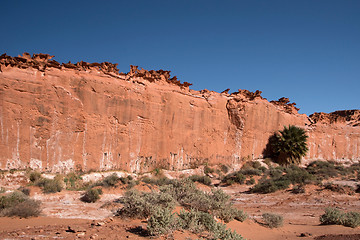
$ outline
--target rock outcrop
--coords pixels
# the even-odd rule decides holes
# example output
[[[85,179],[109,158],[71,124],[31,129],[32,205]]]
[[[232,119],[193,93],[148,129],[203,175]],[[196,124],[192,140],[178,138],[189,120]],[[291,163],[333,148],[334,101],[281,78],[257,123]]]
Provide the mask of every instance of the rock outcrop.
[[[286,98],[269,102],[261,96],[261,91],[251,92],[243,89],[229,95],[227,91],[220,93],[207,90],[197,91],[189,89],[190,83],[182,83],[175,77],[170,77],[170,71],[139,70],[137,66],[130,66],[130,73],[118,73],[117,64],[107,63],[58,63],[48,54],[25,54],[23,56],[11,57],[4,54],[0,56],[0,169],[6,169],[31,167],[54,172],[77,170],[97,170],[120,169],[135,172],[145,172],[155,168],[180,169],[192,168],[205,163],[214,164],[227,164],[236,168],[249,159],[262,158],[269,137],[285,125],[293,124],[305,128],[309,135],[309,151],[306,160],[319,159],[356,162],[360,160],[360,141],[359,110],[338,111],[331,114],[315,113],[309,117],[303,114],[298,114],[298,109]]]

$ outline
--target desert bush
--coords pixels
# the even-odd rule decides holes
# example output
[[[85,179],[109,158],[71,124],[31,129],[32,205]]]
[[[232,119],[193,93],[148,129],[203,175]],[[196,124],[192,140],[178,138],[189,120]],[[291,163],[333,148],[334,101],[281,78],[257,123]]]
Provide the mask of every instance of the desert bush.
[[[271,178],[275,179],[279,178],[284,174],[285,168],[280,166],[279,166],[275,168],[272,168],[274,167],[269,168],[269,172],[268,173]]]
[[[40,206],[41,202],[36,200],[30,199],[26,199],[26,200],[15,205],[9,208],[3,210],[2,213],[3,216],[9,216],[7,217],[17,216],[22,218],[35,217],[39,216],[41,212]]]
[[[268,227],[273,228],[277,228],[282,226],[283,224],[283,217],[281,215],[270,213],[265,213],[261,215],[263,216],[262,217],[264,222]]]
[[[310,174],[314,175],[319,179],[321,180],[336,177],[340,175],[346,175],[348,174],[352,171],[348,169],[341,165],[337,165],[333,162],[329,161],[313,161],[308,165],[306,169]]]
[[[188,178],[194,182],[198,182],[203,184],[209,186],[212,184],[210,177],[206,176],[194,175],[193,175]]]
[[[3,196],[0,197],[0,209],[3,209],[12,207],[12,206],[22,202],[29,198],[23,193],[18,191],[15,191],[7,195]]]
[[[320,221],[322,225],[343,225],[344,223],[345,218],[345,214],[339,210],[335,208],[326,208],[324,214],[320,216]]]
[[[80,199],[81,201],[89,203],[93,203],[97,201],[101,198],[102,193],[103,193],[101,188],[91,188],[87,190]]]
[[[305,193],[305,189],[304,185],[298,184],[300,185],[296,185],[292,188],[291,192],[295,194],[298,194]]]
[[[358,212],[348,212],[346,213],[335,208],[326,208],[324,214],[320,216],[320,221],[322,225],[341,225],[354,228],[360,226],[360,213]]]
[[[246,181],[246,185],[251,185],[255,184],[255,180],[252,176],[250,179]]]
[[[32,199],[31,199],[23,193],[21,192],[16,191],[12,193],[4,196],[0,196],[0,215],[3,216],[16,216],[26,218],[33,216],[38,216],[41,212],[40,205],[40,201],[36,201]]]
[[[177,219],[177,224],[180,229],[188,230],[194,233],[201,233],[205,231],[212,231],[216,222],[213,217],[213,216],[207,213],[195,210],[186,211],[182,210],[181,209]]]
[[[239,171],[244,175],[251,176],[257,175],[255,176],[261,176],[263,173],[263,171],[259,169],[251,168],[246,168],[248,169],[243,169]]]
[[[79,174],[72,172],[64,176],[63,180],[65,184],[67,190],[76,190],[74,191],[85,190],[88,186],[90,184],[85,184],[82,179],[82,178]]]
[[[216,171],[214,169],[208,166],[205,166],[204,169],[204,174],[208,174],[213,173]]]
[[[36,180],[34,184],[35,185],[41,187],[44,193],[52,193],[61,192],[61,191],[63,188],[62,183],[60,180],[56,179],[51,179],[41,178],[37,180]]]
[[[220,169],[224,174],[227,174],[230,170],[230,169],[227,165],[221,164]]]
[[[336,184],[329,182],[324,185],[324,189],[326,189],[343,194],[347,194],[352,195],[356,192],[355,191],[351,186],[346,185],[342,185]]]
[[[231,173],[225,176],[222,180],[222,182],[228,185],[231,185],[235,183],[244,184],[245,180],[246,180],[246,176],[244,176],[244,174],[240,171],[236,171],[238,172]]]
[[[360,213],[358,212],[349,212],[345,214],[344,222],[343,225],[349,227],[355,228],[359,226],[360,226]]]
[[[33,183],[40,179],[41,177],[41,173],[36,171],[31,171],[33,172],[30,172],[29,176],[29,180]]]
[[[166,208],[170,209],[170,210],[174,209],[175,205],[175,201],[173,197],[167,193],[157,192],[146,193],[135,190],[130,190],[126,192],[124,197],[119,199],[119,202],[123,204],[123,207],[117,211],[116,215],[125,217],[134,218],[147,218],[155,212],[157,207]]]
[[[150,217],[147,223],[147,230],[149,231],[150,235],[155,235],[157,236],[171,233],[172,231],[176,229],[176,221],[175,216],[170,209],[157,207],[154,211],[152,215]]]
[[[275,192],[279,190],[283,190],[288,188],[291,182],[287,179],[281,178],[277,179],[268,179],[262,180],[257,184],[250,189],[250,192],[255,193],[260,193],[265,194]]]
[[[214,220],[213,216],[207,213],[199,211],[194,210],[188,211],[181,210],[178,216],[177,222],[178,228],[190,231],[197,234],[207,232],[211,235],[211,239],[235,240],[239,240],[244,239],[238,234],[228,229],[226,229],[226,225],[218,223]]]
[[[214,227],[214,229],[212,229],[211,234],[212,235],[211,239],[230,240],[244,240],[241,235],[237,234],[236,231],[232,231],[229,229],[227,229],[225,224],[217,223],[216,223]]]
[[[120,180],[120,178],[116,175],[118,174],[114,173],[108,176],[103,179],[102,184],[105,187],[114,187]]]
[[[242,222],[246,220],[247,216],[247,214],[241,210],[234,208],[230,205],[226,205],[226,206],[214,211],[214,215],[218,217],[220,219],[227,223],[235,219],[236,220]]]
[[[31,195],[30,194],[30,189],[25,187],[22,187],[22,186],[17,189],[17,190],[21,192],[27,196]]]
[[[289,125],[287,128],[285,125],[283,130],[276,133],[269,139],[271,145],[271,149],[274,151],[277,162],[282,165],[297,164],[301,164],[301,158],[306,155],[308,150],[307,143],[307,139],[308,137],[304,129],[297,127],[293,125]]]
[[[314,176],[313,176],[306,171],[306,170],[295,165],[292,165],[285,169],[286,174],[281,177],[288,180],[293,184],[307,184],[311,183],[315,180]]]

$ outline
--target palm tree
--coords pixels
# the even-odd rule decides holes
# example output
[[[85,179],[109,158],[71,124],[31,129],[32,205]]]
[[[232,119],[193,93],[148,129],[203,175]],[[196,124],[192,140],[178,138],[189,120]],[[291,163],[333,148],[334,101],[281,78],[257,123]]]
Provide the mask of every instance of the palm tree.
[[[284,126],[284,129],[278,133],[274,134],[274,139],[272,142],[272,146],[273,150],[277,155],[277,162],[282,165],[299,164],[301,163],[301,158],[306,155],[308,150],[307,143],[307,139],[308,137],[304,129],[291,125],[287,126],[289,127]]]

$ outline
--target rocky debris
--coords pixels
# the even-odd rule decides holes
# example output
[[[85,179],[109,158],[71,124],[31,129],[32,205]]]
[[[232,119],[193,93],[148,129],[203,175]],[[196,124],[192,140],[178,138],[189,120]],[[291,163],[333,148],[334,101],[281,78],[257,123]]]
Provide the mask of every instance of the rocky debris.
[[[220,93],[222,94],[229,94],[227,93],[231,90],[228,88],[226,89],[225,90]]]
[[[299,110],[299,108],[295,107],[296,103],[290,103],[290,102],[289,98],[287,98],[283,97],[276,101],[271,101],[269,102],[281,108],[286,112],[292,114],[297,114]]]
[[[14,57],[9,56],[5,53],[0,56],[0,73],[2,70],[2,66],[8,67],[6,66],[16,67],[24,69],[29,68],[34,68],[44,72],[46,68],[51,68],[64,69],[62,68],[72,69],[80,71],[87,71],[93,69],[100,71],[106,74],[113,74],[116,76],[125,76],[126,80],[135,77],[139,77],[144,79],[150,82],[161,81],[165,81],[171,84],[187,88],[193,84],[186,82],[182,83],[178,80],[176,76],[170,78],[170,71],[160,70],[152,70],[148,71],[143,69],[139,70],[137,66],[130,65],[130,72],[127,74],[119,73],[118,64],[114,64],[109,62],[96,63],[90,63],[82,61],[75,63],[70,62],[61,64],[54,60],[50,60],[54,57],[48,54],[42,54],[42,53],[30,55],[29,53],[25,52],[22,56]]]
[[[172,71],[166,71],[161,69],[156,71],[155,70],[151,70],[149,71],[142,68],[140,71],[138,68],[138,66],[130,65],[130,71],[127,75],[127,79],[137,77],[142,78],[150,82],[163,81],[182,87],[188,87],[192,85],[191,83],[186,82],[182,83],[178,80],[176,76],[170,78],[170,72]]]
[[[317,112],[309,116],[310,119],[312,119],[313,123],[330,124],[344,124],[356,127],[356,126],[360,126],[360,110],[344,110],[340,111],[337,111],[330,113]]]
[[[239,89],[237,92],[231,93],[231,96],[233,96],[235,100],[240,101],[253,101],[255,99],[263,99],[263,97],[261,95],[262,91],[257,90],[254,92],[249,91],[249,90],[244,89]]]

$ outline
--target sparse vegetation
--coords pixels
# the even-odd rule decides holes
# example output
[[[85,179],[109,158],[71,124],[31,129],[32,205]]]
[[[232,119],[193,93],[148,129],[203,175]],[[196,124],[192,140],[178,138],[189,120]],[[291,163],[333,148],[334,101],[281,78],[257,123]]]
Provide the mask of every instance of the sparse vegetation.
[[[350,186],[344,185],[335,184],[330,182],[324,185],[324,189],[326,189],[343,194],[347,194],[351,195],[355,194],[355,190]]]
[[[212,184],[210,177],[203,175],[205,176],[197,175],[193,175],[188,178],[194,182],[198,182],[203,184],[209,186]]]
[[[30,182],[34,183],[35,182],[41,178],[41,173],[36,171],[32,171],[31,173],[30,171],[29,178]]]
[[[143,218],[148,218],[148,230],[150,234],[155,235],[170,234],[175,228],[189,230],[196,233],[207,231],[215,239],[242,239],[241,236],[229,230],[223,225],[215,222],[213,216],[216,216],[226,222],[233,220],[244,221],[247,217],[246,213],[240,210],[235,209],[229,201],[230,197],[221,190],[214,190],[210,193],[206,193],[197,189],[193,181],[187,178],[180,180],[171,180],[167,184],[160,187],[160,192],[154,192],[148,193],[131,190],[125,193],[125,196],[118,201],[124,206],[117,211],[116,215],[124,217],[145,219]],[[176,202],[189,211],[182,210],[178,215],[172,214]],[[228,238],[230,236],[235,238]]]
[[[266,225],[270,228],[277,228],[282,226],[283,224],[283,217],[281,215],[270,213],[264,213],[262,216],[265,225]]]
[[[42,188],[43,192],[46,193],[52,193],[61,192],[63,188],[62,182],[58,179],[51,179],[43,178],[41,177],[34,182],[34,185],[39,187]]]
[[[335,208],[326,208],[324,214],[320,216],[320,220],[321,224],[326,225],[341,225],[350,227],[354,228],[360,226],[360,213],[358,212],[350,212],[346,213],[339,210]]]
[[[18,191],[0,197],[0,215],[3,216],[17,216],[23,218],[33,217],[37,216],[41,213],[40,202],[35,200],[31,199],[23,193]]]
[[[175,214],[172,213],[171,209],[166,208],[156,207],[153,213],[150,217],[148,221],[147,228],[150,234],[153,235],[159,235],[168,234],[172,232],[172,231],[176,229],[176,223]]]
[[[89,203],[93,203],[97,201],[101,198],[102,193],[103,193],[101,188],[89,188],[80,199],[81,201]]]

